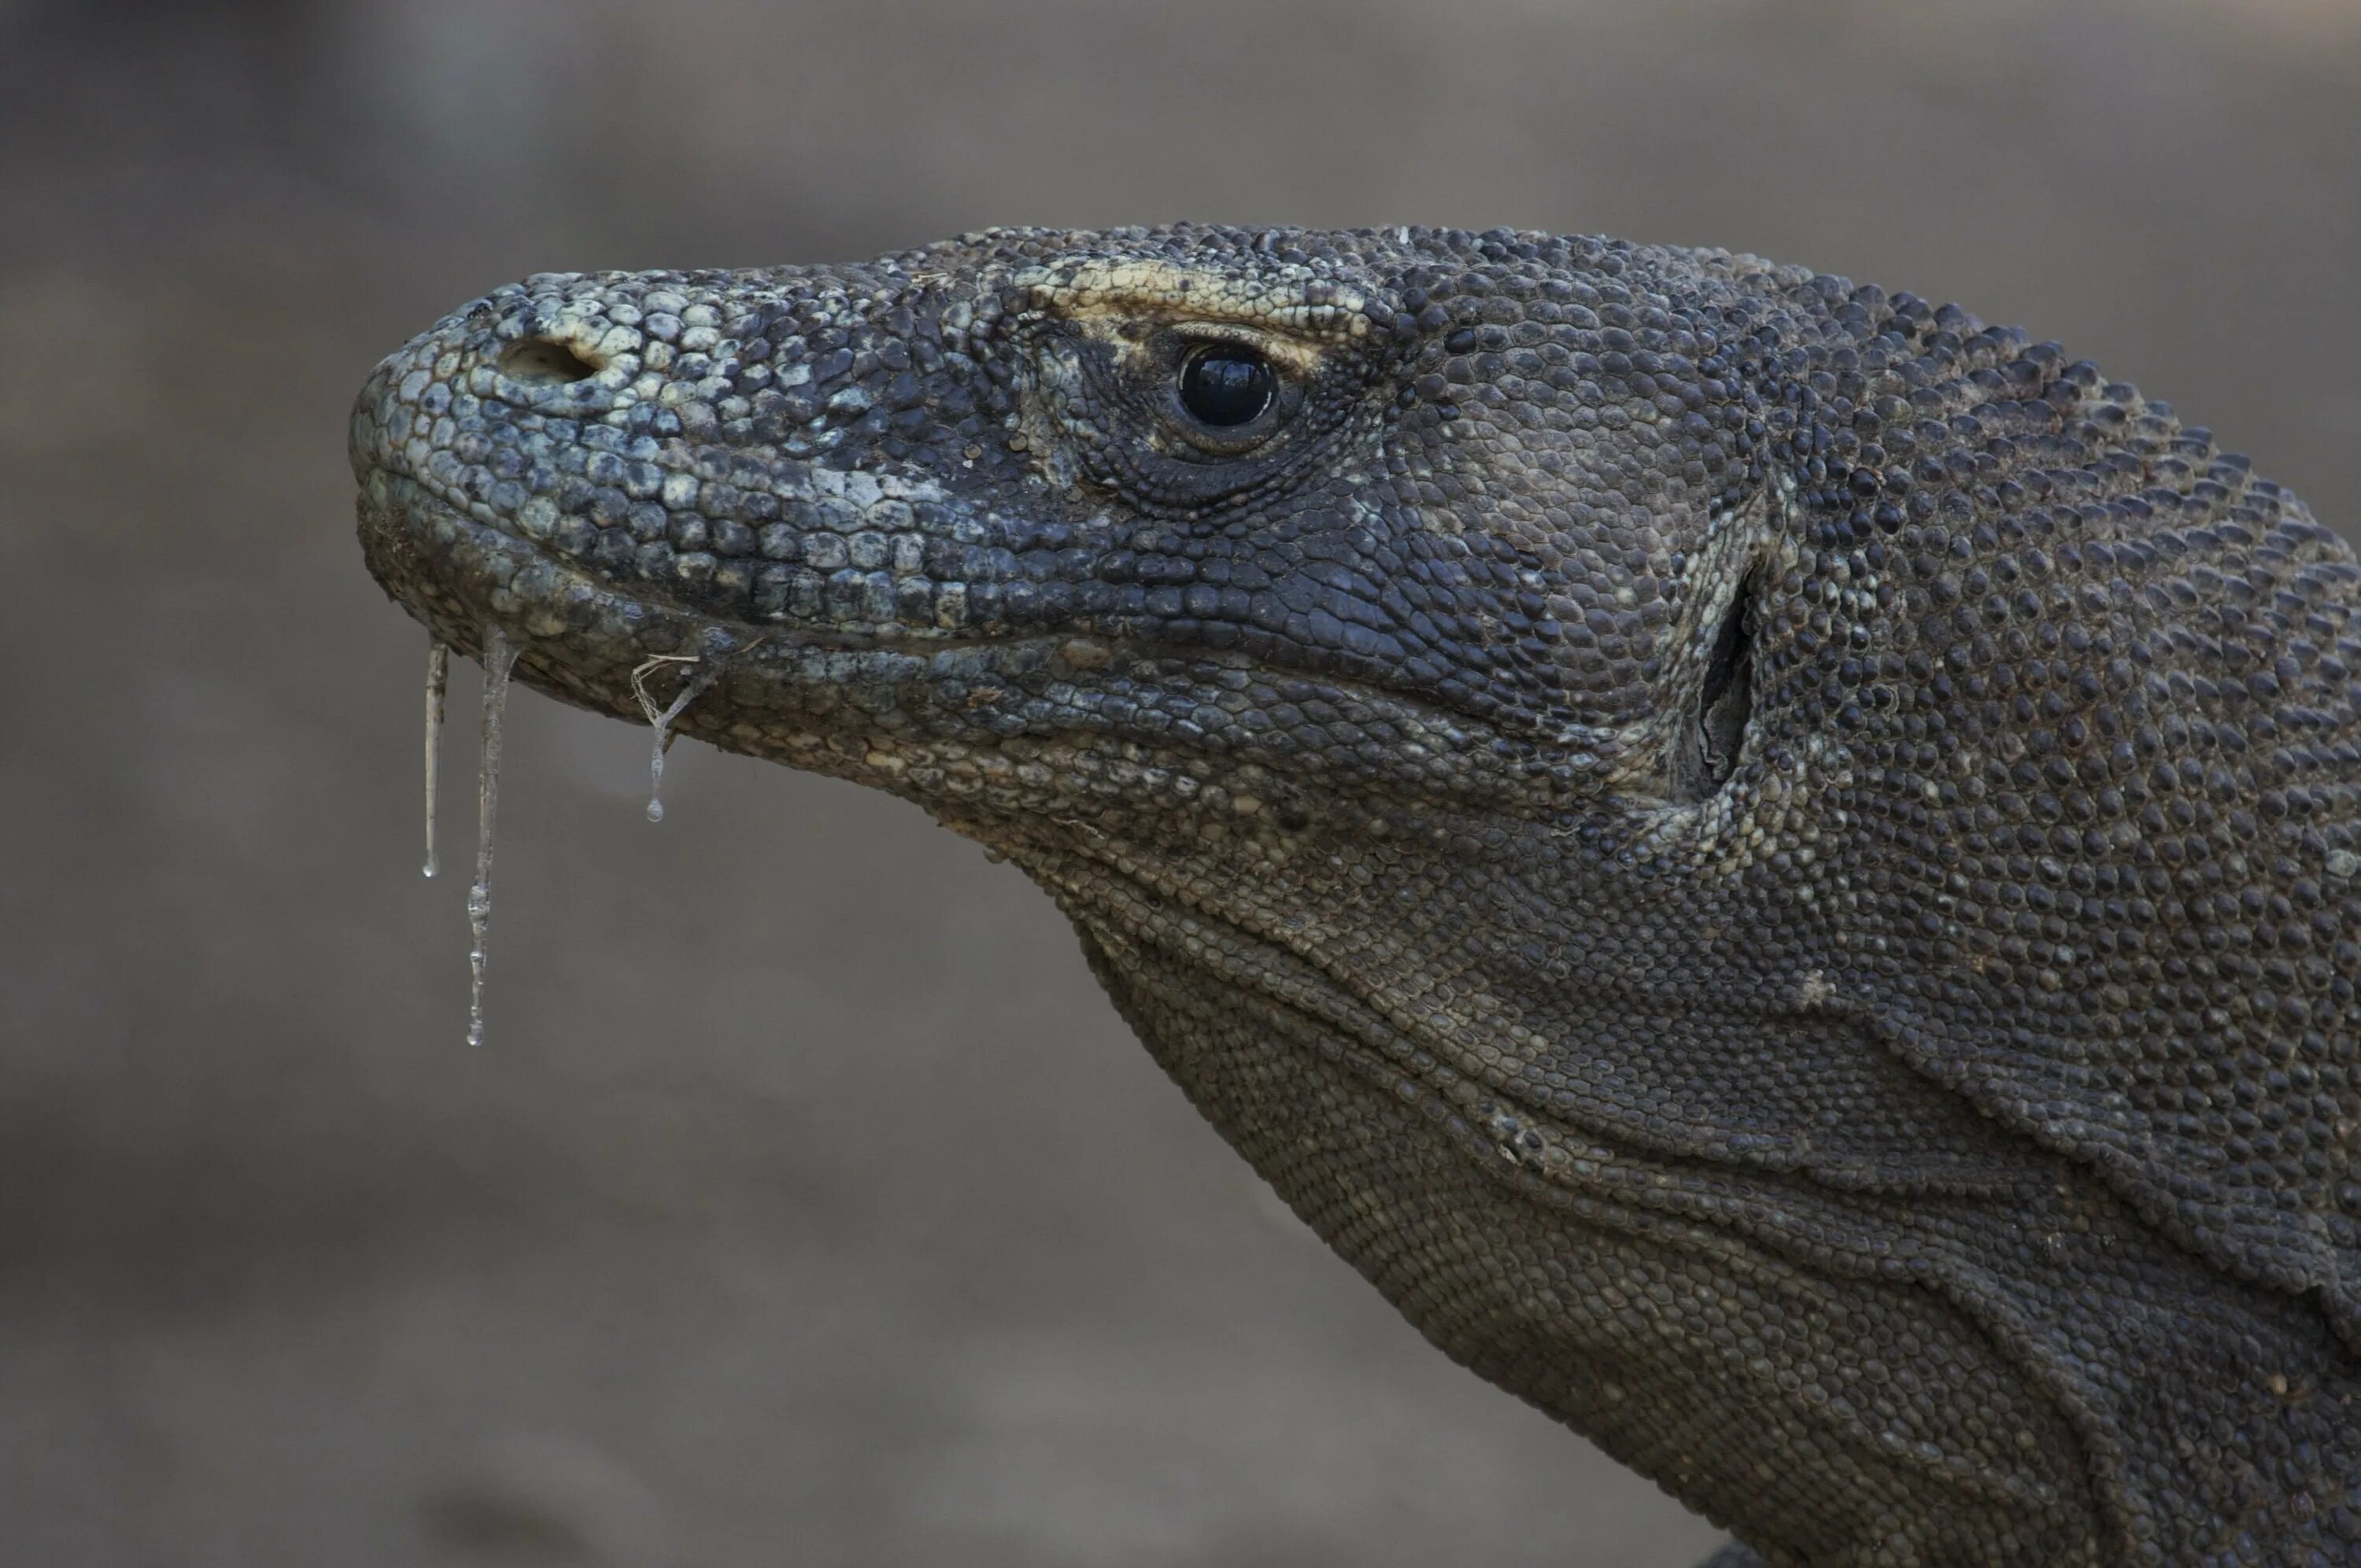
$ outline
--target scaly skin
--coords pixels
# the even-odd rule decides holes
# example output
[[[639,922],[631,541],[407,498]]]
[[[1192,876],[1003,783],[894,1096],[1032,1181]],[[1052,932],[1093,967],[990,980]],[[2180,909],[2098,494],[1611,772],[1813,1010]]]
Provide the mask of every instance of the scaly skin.
[[[1176,230],[988,233],[844,269],[539,276],[472,302],[386,361],[362,392],[352,430],[364,547],[379,580],[439,638],[473,651],[488,620],[523,642],[520,678],[590,708],[635,718],[627,673],[652,654],[693,654],[716,679],[679,727],[716,744],[891,790],[1017,863],[1058,899],[1116,1005],[1192,1102],[1315,1230],[1451,1356],[1588,1435],[1777,1563],[2306,1563],[2361,1561],[2361,945],[2355,558],[2290,496],[2126,386],[1954,309],[1736,256],[1522,234]],[[1205,343],[1270,366],[1279,392],[1245,426],[1205,425],[1175,389]]]

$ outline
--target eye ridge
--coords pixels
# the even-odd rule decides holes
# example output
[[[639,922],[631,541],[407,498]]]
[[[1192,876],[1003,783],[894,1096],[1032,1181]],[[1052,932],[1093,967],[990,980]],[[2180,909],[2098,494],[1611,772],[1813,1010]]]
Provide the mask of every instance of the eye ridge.
[[[1278,398],[1278,374],[1267,357],[1252,348],[1235,344],[1207,344],[1192,351],[1181,364],[1176,390],[1182,408],[1200,423],[1216,430],[1231,430],[1252,423],[1269,410]]]

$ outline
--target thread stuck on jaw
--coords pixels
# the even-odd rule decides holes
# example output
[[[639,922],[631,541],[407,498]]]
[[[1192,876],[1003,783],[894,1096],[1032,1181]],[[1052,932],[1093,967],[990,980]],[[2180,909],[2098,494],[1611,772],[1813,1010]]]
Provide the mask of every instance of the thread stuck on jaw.
[[[670,740],[669,728],[692,701],[708,688],[719,674],[718,666],[707,663],[689,674],[670,703],[660,708],[647,689],[646,679],[664,665],[698,665],[702,663],[697,655],[653,655],[633,669],[630,678],[632,691],[653,731],[651,762],[651,794],[645,815],[651,822],[661,822],[664,814],[659,795],[666,750]]]
[[[470,962],[471,982],[467,1044],[478,1047],[484,1036],[484,988],[491,907],[490,886],[505,702],[517,650],[498,626],[488,622],[482,634],[483,692],[478,788],[478,832],[475,880],[467,899],[471,938]]]
[[[431,638],[425,685],[423,753],[424,781],[424,856],[422,874],[431,879],[438,871],[436,830],[439,758],[445,709],[450,650],[447,644]]]

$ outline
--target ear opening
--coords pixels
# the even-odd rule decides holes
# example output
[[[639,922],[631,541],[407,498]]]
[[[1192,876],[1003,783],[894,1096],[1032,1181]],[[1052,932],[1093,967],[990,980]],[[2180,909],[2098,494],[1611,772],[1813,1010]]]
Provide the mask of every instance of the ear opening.
[[[1741,579],[1725,611],[1676,754],[1676,785],[1685,798],[1699,799],[1719,790],[1735,770],[1752,711],[1752,654],[1755,631],[1755,580],[1752,572]]]

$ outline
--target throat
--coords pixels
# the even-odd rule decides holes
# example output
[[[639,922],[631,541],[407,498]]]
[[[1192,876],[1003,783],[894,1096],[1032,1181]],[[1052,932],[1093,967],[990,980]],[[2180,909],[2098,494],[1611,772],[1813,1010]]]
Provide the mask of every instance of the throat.
[[[2361,1386],[2331,1334],[2303,1303],[2218,1274],[2145,1223],[2091,1174],[2037,1146],[1994,1142],[1971,1113],[1878,1053],[1875,1039],[1800,1015],[1720,1021],[1728,1054],[1680,1064],[1697,1019],[1637,990],[1535,992],[1461,882],[1455,905],[1422,878],[1406,894],[1338,852],[1240,870],[1110,839],[1010,850],[1073,920],[1095,973],[1162,1069],[1290,1207],[1446,1354],[1557,1418],[1784,1562],[2207,1562],[2242,1540],[2271,1543],[2291,1562],[2351,1551],[2337,1521],[2361,1518]],[[1779,1145],[1766,1127],[1820,1124],[1808,1101],[1782,1102],[1781,1080],[1715,1081],[1753,1061],[1830,1063],[1816,1082],[1898,1127],[1889,1143]],[[1612,1109],[1654,1082],[1654,1114],[1616,1122]]]

